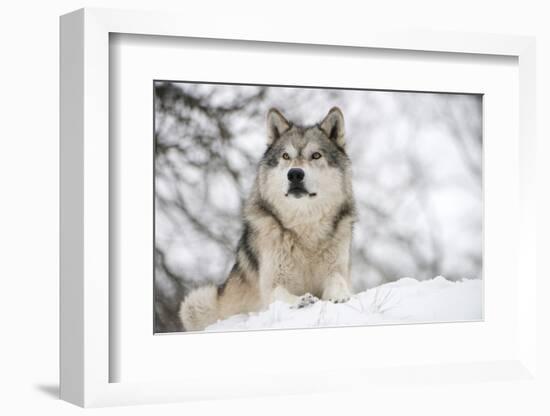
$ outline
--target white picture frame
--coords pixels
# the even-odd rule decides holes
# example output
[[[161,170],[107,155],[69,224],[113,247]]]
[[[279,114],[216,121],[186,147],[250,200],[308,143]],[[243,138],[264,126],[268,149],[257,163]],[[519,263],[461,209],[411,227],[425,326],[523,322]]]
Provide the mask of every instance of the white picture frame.
[[[313,26],[306,32],[290,27],[281,32],[277,24],[241,24],[237,33],[231,21],[209,15],[208,24],[201,18],[185,20],[176,14],[96,9],[83,9],[61,17],[61,312],[61,356],[61,398],[81,406],[99,406],[189,400],[199,398],[230,397],[338,390],[344,386],[393,382],[397,380],[404,382],[434,380],[479,382],[488,379],[521,380],[536,377],[535,232],[536,228],[534,184],[535,100],[535,43],[533,38],[503,35],[413,32],[363,32],[359,38],[353,31],[340,30],[329,33]],[[519,165],[517,275],[521,274],[517,295],[517,348],[505,358],[464,363],[445,362],[427,365],[420,361],[412,367],[387,367],[363,369],[333,368],[322,370],[327,377],[317,377],[314,384],[286,369],[261,379],[234,378],[222,373],[216,381],[194,376],[177,381],[111,382],[110,365],[118,358],[110,348],[110,289],[109,232],[110,170],[112,162],[109,157],[109,37],[112,33],[268,42],[309,45],[330,45],[338,47],[375,48],[460,54],[504,55],[517,58],[519,70]]]

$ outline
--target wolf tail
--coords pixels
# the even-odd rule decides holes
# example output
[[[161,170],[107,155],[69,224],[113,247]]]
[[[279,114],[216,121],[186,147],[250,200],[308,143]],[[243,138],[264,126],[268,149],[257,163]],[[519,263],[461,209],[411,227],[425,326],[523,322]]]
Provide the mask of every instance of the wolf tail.
[[[219,305],[218,290],[216,286],[212,285],[205,285],[194,290],[185,298],[180,307],[179,316],[183,324],[186,331],[194,331],[201,330],[214,323],[219,319]]]

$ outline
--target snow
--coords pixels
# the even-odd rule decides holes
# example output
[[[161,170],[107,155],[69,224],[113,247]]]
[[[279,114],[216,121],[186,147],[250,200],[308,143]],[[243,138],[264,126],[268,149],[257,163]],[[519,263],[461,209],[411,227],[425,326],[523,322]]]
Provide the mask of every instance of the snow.
[[[272,303],[266,311],[236,315],[207,327],[205,331],[220,331],[295,328],[327,327],[364,325],[474,321],[482,319],[482,283],[481,279],[463,280],[454,282],[439,276],[433,279],[421,281],[411,278],[405,278],[364,291],[353,296],[351,300],[343,304],[336,304],[326,301],[319,301],[311,306],[300,309],[291,308],[289,304],[279,301]]]

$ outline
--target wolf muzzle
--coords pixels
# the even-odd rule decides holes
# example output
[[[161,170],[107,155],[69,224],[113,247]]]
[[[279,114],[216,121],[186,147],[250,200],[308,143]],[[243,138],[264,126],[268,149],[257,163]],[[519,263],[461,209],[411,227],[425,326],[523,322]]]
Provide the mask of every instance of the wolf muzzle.
[[[287,172],[287,176],[289,183],[289,187],[287,192],[285,196],[293,195],[296,198],[300,198],[305,195],[307,195],[310,197],[314,197],[318,194],[314,193],[311,193],[305,188],[304,183],[305,173],[303,169],[299,168],[292,168]]]
[[[293,184],[298,184],[303,182],[305,175],[305,171],[304,173],[303,169],[297,168],[292,168],[288,171],[287,176],[288,180]]]

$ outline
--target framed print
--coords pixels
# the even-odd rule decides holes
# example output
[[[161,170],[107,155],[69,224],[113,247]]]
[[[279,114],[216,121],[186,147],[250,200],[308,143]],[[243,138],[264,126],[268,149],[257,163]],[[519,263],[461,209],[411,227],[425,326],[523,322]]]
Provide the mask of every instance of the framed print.
[[[196,22],[182,28],[177,15],[86,9],[61,17],[61,398],[85,406],[324,391],[393,380],[406,383],[427,380],[523,380],[534,376],[535,273],[533,269],[535,219],[531,216],[533,167],[534,47],[531,38],[480,35],[363,33],[360,38],[345,31],[326,37],[323,32],[278,31],[270,25],[236,36],[227,25],[206,26]],[[510,238],[501,236],[505,224]]]

